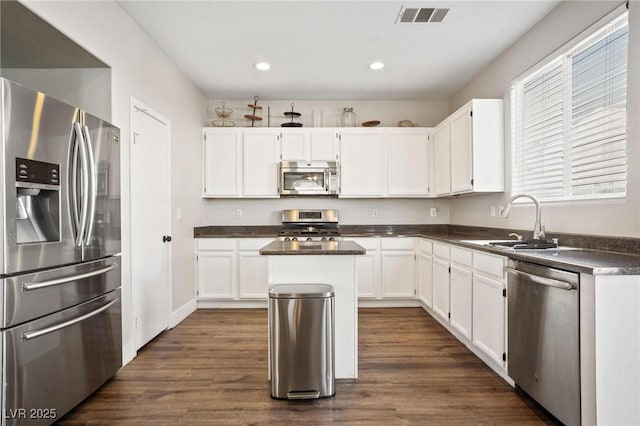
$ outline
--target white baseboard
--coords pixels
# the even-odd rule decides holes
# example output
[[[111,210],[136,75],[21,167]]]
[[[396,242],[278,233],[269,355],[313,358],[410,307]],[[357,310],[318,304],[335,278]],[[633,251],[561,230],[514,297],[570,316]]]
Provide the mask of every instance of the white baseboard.
[[[391,307],[423,307],[419,300],[415,299],[358,299],[358,307],[361,308]]]
[[[186,303],[176,310],[172,312],[170,320],[170,328],[173,328],[185,319],[198,308],[197,303],[195,298]]]
[[[197,302],[197,309],[213,309],[217,308],[236,309],[243,309],[266,308],[268,307],[268,300],[199,300]]]
[[[132,361],[135,357],[136,356],[136,352],[134,348],[134,343],[135,342],[131,341],[123,344],[122,353],[123,351],[122,357],[123,355],[123,366],[127,364]]]

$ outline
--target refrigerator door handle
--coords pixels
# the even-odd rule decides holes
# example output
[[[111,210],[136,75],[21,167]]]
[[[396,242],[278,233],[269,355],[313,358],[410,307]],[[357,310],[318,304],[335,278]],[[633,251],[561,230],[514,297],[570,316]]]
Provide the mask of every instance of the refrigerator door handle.
[[[80,141],[79,146],[81,173],[81,209],[79,229],[75,244],[77,246],[82,246],[86,232],[89,206],[90,190],[89,184],[90,180],[89,175],[90,175],[87,148],[86,149],[87,144],[84,138],[82,130],[79,123],[73,123],[77,130]]]
[[[97,309],[88,313],[68,321],[49,327],[43,329],[26,332],[22,333],[22,340],[26,341],[43,336],[68,327],[88,319],[105,311],[118,302],[119,298],[116,298],[111,301]]]
[[[91,140],[88,127],[85,125],[82,129],[87,150],[87,154],[89,173],[89,178],[87,186],[88,188],[89,201],[88,220],[84,239],[85,245],[89,245],[92,237],[96,204],[97,190],[97,173],[95,163],[95,159]]]
[[[80,233],[79,225],[80,219],[80,215],[78,203],[78,186],[77,188],[79,153],[79,140],[81,136],[80,129],[77,123],[73,123],[69,143],[67,171],[68,189],[68,197],[67,204],[72,235],[74,242],[77,241],[78,234]]]
[[[118,264],[114,263],[104,268],[84,273],[61,278],[41,282],[37,283],[23,283],[21,286],[22,291],[28,291],[40,289],[54,286],[62,284],[95,276],[104,274],[116,268],[117,268]]]

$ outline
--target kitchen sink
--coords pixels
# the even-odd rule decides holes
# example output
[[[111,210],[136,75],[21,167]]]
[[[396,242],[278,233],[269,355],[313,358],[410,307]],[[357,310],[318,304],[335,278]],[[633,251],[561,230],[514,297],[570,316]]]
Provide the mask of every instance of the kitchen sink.
[[[535,250],[540,249],[554,249],[558,247],[556,243],[543,240],[511,241],[492,241],[488,243],[489,245],[502,247],[506,247],[513,248],[517,250],[525,249],[531,249]]]
[[[527,240],[523,241],[513,240],[461,240],[461,242],[478,245],[519,251],[520,250],[578,250],[578,248],[570,247],[558,247],[555,243],[542,240]]]

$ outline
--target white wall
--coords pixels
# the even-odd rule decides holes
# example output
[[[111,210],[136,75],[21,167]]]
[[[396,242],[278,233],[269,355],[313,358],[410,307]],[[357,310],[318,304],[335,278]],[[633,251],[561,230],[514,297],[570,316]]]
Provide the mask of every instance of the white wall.
[[[334,101],[318,100],[293,100],[289,101],[259,100],[257,104],[263,106],[262,113],[263,121],[253,123],[257,127],[266,127],[268,120],[271,127],[280,127],[281,123],[291,121],[288,117],[284,116],[284,111],[291,111],[291,103],[294,103],[294,111],[302,114],[299,118],[293,119],[307,127],[339,127],[339,119],[344,107],[353,107],[358,125],[366,121],[376,120],[381,121],[380,127],[395,127],[400,120],[409,120],[422,127],[433,127],[449,114],[449,101],[431,101],[423,100],[419,101],[379,100],[339,100]],[[231,120],[238,126],[251,125],[250,121],[244,119],[244,115],[253,113],[247,105],[255,103],[253,99],[210,99],[208,112],[209,118],[207,124],[211,126],[211,120],[217,119],[215,108],[220,107],[223,101],[225,106],[233,109]],[[321,117],[321,122],[317,124],[313,118],[314,114]],[[270,121],[268,117],[268,108],[270,108]]]
[[[621,4],[621,1],[563,1],[542,20],[493,62],[450,100],[451,112],[473,98],[505,98],[506,150],[507,191],[503,194],[459,198],[451,201],[451,224],[528,229],[533,229],[534,217],[534,208],[531,204],[515,206],[508,219],[490,216],[490,206],[504,206],[510,197],[510,122],[509,91],[512,80],[560,47]],[[628,187],[626,199],[611,201],[596,201],[544,204],[542,220],[548,231],[617,236],[640,237],[640,142],[640,55],[640,1],[630,1],[630,10],[628,88],[628,164],[627,171]]]
[[[150,206],[150,215],[154,208],[171,208],[173,213],[172,234],[173,311],[194,299],[193,224],[203,222],[203,212],[200,196],[201,171],[199,167],[194,167],[200,157],[201,147],[201,126],[206,122],[207,100],[203,93],[181,72],[115,2],[104,2],[24,1],[26,6],[112,68],[112,122],[121,129],[122,198],[123,220],[123,316],[124,326],[125,362],[133,355],[133,341],[130,263],[130,242],[129,151],[130,138],[129,121],[130,97],[135,97],[171,120],[172,136],[172,206]],[[176,219],[177,208],[181,209],[181,219]]]

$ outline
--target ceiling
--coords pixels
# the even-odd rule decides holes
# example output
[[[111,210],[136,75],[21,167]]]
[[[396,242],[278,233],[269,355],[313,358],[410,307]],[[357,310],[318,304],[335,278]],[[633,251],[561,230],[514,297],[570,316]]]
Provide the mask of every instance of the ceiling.
[[[447,100],[559,3],[559,0],[503,1],[361,1],[118,1],[118,3],[209,98],[252,98],[258,94],[262,99],[281,100],[369,100]],[[403,7],[450,9],[442,22],[395,23]],[[259,61],[269,61],[272,69],[260,72],[252,66]],[[367,66],[374,61],[385,62],[384,70],[372,71]]]

